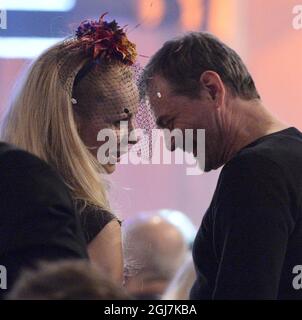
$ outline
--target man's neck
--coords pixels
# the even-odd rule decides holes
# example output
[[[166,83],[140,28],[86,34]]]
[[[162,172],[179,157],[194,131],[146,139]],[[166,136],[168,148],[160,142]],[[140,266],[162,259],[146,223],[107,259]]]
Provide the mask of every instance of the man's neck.
[[[231,124],[229,128],[225,133],[225,137],[224,141],[226,142],[224,154],[222,155],[224,164],[225,163],[230,160],[237,152],[254,141],[262,137],[285,129],[290,126],[284,123],[283,123],[273,116],[269,112],[262,104],[260,100],[250,101],[235,100],[233,105],[229,114],[230,119],[229,120]]]

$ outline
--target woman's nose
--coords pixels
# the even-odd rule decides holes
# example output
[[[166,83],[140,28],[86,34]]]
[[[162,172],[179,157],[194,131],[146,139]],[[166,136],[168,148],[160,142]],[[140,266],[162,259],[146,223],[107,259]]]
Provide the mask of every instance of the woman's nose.
[[[139,142],[139,138],[134,129],[131,131],[129,131],[128,143],[131,145],[134,145],[138,143]]]
[[[134,120],[130,120],[132,121],[129,121],[129,129],[128,127],[129,132],[128,143],[132,145],[136,144],[137,142],[138,144],[139,139],[135,131],[135,124]]]
[[[135,127],[135,120],[134,119],[130,119],[128,123],[128,128],[129,132],[130,132],[135,129],[136,125]]]

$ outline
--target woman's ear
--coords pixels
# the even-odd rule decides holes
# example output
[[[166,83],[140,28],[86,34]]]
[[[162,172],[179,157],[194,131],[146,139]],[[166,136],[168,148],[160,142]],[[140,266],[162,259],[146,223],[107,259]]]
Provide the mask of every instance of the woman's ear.
[[[205,72],[201,74],[200,79],[201,86],[208,94],[210,98],[214,103],[216,107],[216,108],[220,108],[224,102],[225,94],[225,86],[220,77],[216,72],[212,71],[205,71]]]

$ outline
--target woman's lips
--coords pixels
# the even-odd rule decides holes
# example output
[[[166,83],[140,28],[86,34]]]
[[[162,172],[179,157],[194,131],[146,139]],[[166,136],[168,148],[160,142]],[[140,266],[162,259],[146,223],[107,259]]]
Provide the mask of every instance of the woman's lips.
[[[122,152],[121,151],[118,151],[110,153],[110,158],[114,160],[115,162],[119,162],[121,157],[122,156],[127,153],[126,151]]]

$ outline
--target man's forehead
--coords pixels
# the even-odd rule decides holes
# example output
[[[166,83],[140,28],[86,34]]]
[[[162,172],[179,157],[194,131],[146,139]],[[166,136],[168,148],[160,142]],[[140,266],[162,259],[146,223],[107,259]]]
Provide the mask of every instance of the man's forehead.
[[[154,76],[150,81],[148,85],[148,87],[147,94],[150,101],[151,107],[156,117],[157,118],[167,112],[171,104],[171,91],[169,83],[162,77],[160,76]]]
[[[156,97],[160,99],[163,98],[167,98],[171,91],[170,86],[167,80],[165,80],[162,76],[158,75],[156,75],[149,79],[148,90],[148,95],[153,98]]]

